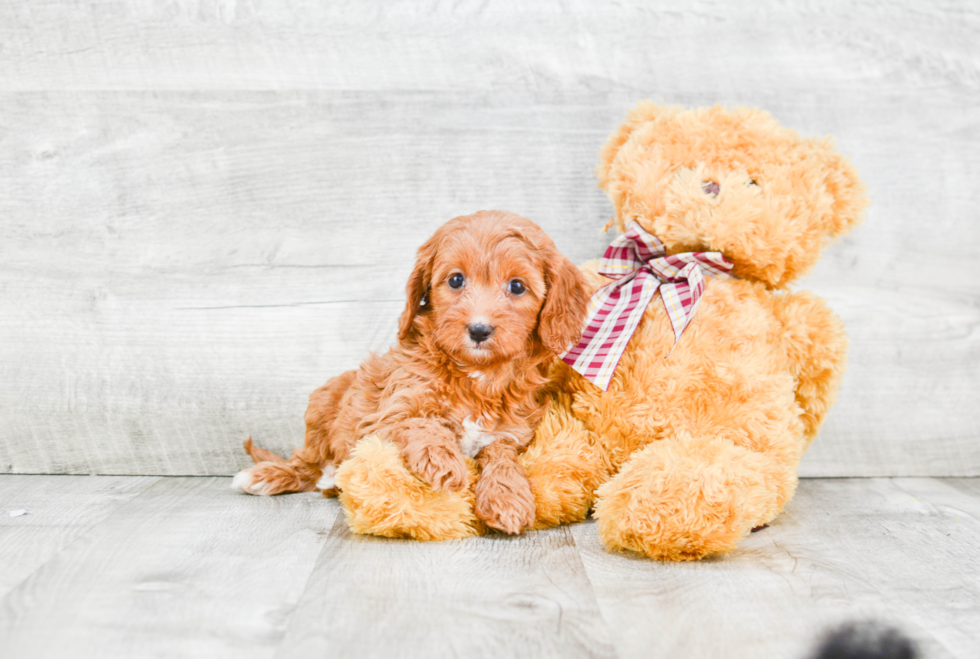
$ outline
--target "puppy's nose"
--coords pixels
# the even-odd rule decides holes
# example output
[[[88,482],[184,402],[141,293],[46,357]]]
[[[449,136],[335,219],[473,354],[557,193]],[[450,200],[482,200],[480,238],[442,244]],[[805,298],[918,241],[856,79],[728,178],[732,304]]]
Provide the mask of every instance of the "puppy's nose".
[[[483,324],[470,324],[467,328],[470,338],[477,343],[481,343],[490,337],[494,331],[494,327]]]

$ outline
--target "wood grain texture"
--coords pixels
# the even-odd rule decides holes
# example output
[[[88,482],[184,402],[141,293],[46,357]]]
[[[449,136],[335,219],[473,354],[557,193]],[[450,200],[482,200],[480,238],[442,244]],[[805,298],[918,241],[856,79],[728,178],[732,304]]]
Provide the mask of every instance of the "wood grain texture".
[[[152,477],[117,477],[99,476],[85,477],[4,475],[0,480],[0,590],[0,598],[79,537],[158,480]],[[9,513],[16,510],[26,510],[27,514],[10,518]]]
[[[463,657],[732,657],[806,657],[823,631],[843,621],[873,619],[891,623],[913,638],[928,659],[974,659],[980,649],[980,565],[975,558],[980,535],[980,479],[806,479],[783,515],[728,556],[694,563],[662,563],[602,549],[592,522],[509,538],[498,535],[438,544],[350,536],[336,502],[311,493],[267,498],[232,494],[227,478],[162,478],[60,547],[39,542],[36,535],[8,532],[21,518],[0,519],[0,559],[53,551],[33,574],[0,599],[0,654],[6,659],[141,657]],[[100,491],[99,483],[127,483],[131,491],[154,479],[2,475],[0,479],[0,502],[32,507],[33,519],[103,514],[126,487]]]
[[[591,174],[601,144],[635,102],[646,97],[684,105],[745,104],[768,108],[782,123],[809,134],[833,133],[864,175],[873,203],[866,224],[832,249],[803,285],[826,297],[846,321],[851,339],[850,366],[838,404],[800,469],[805,476],[980,475],[980,421],[970,411],[980,397],[980,280],[974,265],[980,246],[980,112],[980,13],[969,2],[789,5],[768,1],[741,8],[700,0],[676,12],[669,3],[625,2],[614,6],[548,1],[519,5],[392,3],[381,9],[359,3],[155,2],[125,5],[49,0],[0,6],[0,419],[0,473],[228,474],[246,464],[239,443],[248,435],[283,453],[300,442],[306,395],[329,377],[390,343],[414,249],[447,218],[481,208],[508,208],[536,220],[577,262],[599,255],[608,239],[597,233],[612,210]]]
[[[626,554],[611,554],[602,549],[593,523],[573,527],[585,566],[621,658],[658,656],[713,657],[803,657],[824,631],[846,621],[873,619],[893,624],[915,640],[926,657],[974,657],[980,646],[980,569],[975,548],[980,540],[980,517],[976,492],[965,493],[937,479],[813,479],[802,481],[795,499],[769,528],[749,536],[736,551],[723,559],[677,564],[655,563]]]
[[[519,131],[534,148],[512,152],[498,136],[514,135],[507,112],[469,112],[466,103],[447,108],[438,98],[404,96],[396,114],[376,96],[345,100],[333,96],[248,94],[202,102],[198,94],[180,98],[129,94],[91,97],[88,108],[58,96],[48,100],[44,116],[21,96],[17,120],[31,133],[48,130],[69,114],[79,121],[53,140],[63,162],[22,178],[2,246],[0,332],[11,340],[0,343],[1,403],[6,420],[0,463],[10,471],[130,473],[227,473],[245,464],[240,442],[250,434],[266,446],[287,452],[301,440],[307,394],[334,374],[357,365],[369,350],[383,350],[391,343],[416,248],[447,218],[480,208],[482,198],[548,221],[565,251],[592,252],[605,242],[582,207],[562,217],[548,199],[598,197],[591,186],[578,188],[564,174],[589,162],[585,157],[559,162],[550,131],[536,136],[534,126]],[[549,171],[530,191],[544,195],[530,205],[521,183],[528,172]],[[69,145],[89,135],[105,146],[75,149]],[[597,139],[569,138],[584,155]],[[543,127],[547,118],[530,109],[524,115]],[[23,171],[18,156],[12,156],[5,171]],[[570,109],[567,127],[585,119]]]
[[[161,480],[57,555],[0,600],[0,643],[5,659],[40,657],[270,657],[278,645],[318,553],[340,507],[315,493],[273,498],[252,497],[233,492],[228,478],[174,478]]]
[[[966,0],[849,3],[843,0],[807,5],[766,2],[740,6],[709,0],[686,3],[682,9],[668,0],[626,0],[613,6],[580,0],[546,0],[529,4],[468,2],[453,3],[398,1],[375,6],[356,2],[249,0],[156,0],[122,5],[105,1],[5,3],[0,18],[7,37],[0,72],[5,88],[19,91],[101,89],[123,90],[302,89],[365,90],[423,89],[503,92],[531,89],[591,92],[626,86],[645,94],[659,92],[701,95],[710,89],[724,98],[763,91],[782,96],[830,97],[835,89],[845,92],[879,81],[893,85],[909,81],[922,89],[956,85],[976,94],[980,82],[975,38],[980,12]]]
[[[374,657],[614,657],[612,641],[600,614],[570,529],[566,527],[512,537],[498,535],[455,541],[426,543],[351,535],[344,520],[339,518],[325,545],[277,657],[320,656],[343,658]]]

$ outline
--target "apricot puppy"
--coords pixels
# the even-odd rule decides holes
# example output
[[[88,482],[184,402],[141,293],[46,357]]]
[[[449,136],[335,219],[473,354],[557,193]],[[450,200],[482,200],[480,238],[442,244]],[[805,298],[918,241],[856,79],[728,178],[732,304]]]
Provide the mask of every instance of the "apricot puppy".
[[[460,490],[468,486],[468,469],[464,456],[474,458],[481,472],[475,488],[475,512],[488,526],[513,535],[534,524],[535,506],[527,476],[516,457],[531,440],[546,407],[541,393],[553,355],[566,349],[580,337],[589,297],[580,271],[557,250],[552,240],[533,222],[509,212],[484,211],[448,221],[421,247],[407,285],[407,303],[399,321],[398,343],[385,354],[369,356],[359,368],[336,376],[311,395],[306,415],[305,444],[287,461],[246,441],[245,448],[257,464],[237,474],[232,485],[246,493],[265,495],[321,489],[333,495],[333,473],[361,438],[375,434],[396,444],[410,470],[436,490]]]

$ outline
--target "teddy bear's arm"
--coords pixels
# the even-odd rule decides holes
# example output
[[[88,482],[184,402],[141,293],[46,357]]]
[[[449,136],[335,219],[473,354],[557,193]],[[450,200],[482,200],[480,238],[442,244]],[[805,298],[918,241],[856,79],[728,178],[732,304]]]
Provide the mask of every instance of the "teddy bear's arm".
[[[372,434],[357,443],[348,459],[339,466],[335,477],[348,526],[353,533],[422,540],[443,540],[473,536],[485,532],[485,527],[473,512],[473,488],[478,476],[475,462],[467,460],[469,486],[461,491],[435,491],[409,470],[396,444]]]
[[[828,411],[835,401],[846,364],[846,353],[848,345],[842,321],[829,307],[824,300],[805,290],[773,297],[773,313],[784,328],[783,339],[792,374],[796,379],[796,399],[802,411],[801,418],[805,427],[805,438],[808,445],[814,439]]]

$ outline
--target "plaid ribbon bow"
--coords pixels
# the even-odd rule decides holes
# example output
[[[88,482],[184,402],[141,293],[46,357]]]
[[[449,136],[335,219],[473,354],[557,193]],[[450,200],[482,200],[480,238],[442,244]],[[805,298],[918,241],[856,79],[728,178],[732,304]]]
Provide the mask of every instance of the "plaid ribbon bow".
[[[659,288],[675,334],[675,345],[694,315],[705,286],[704,274],[723,276],[729,273],[734,265],[719,252],[695,252],[667,255],[661,241],[631,221],[627,231],[616,238],[605,251],[598,273],[616,280],[596,291],[591,298],[584,331],[580,342],[559,356],[575,370],[605,391],[619,362],[649,303]]]

